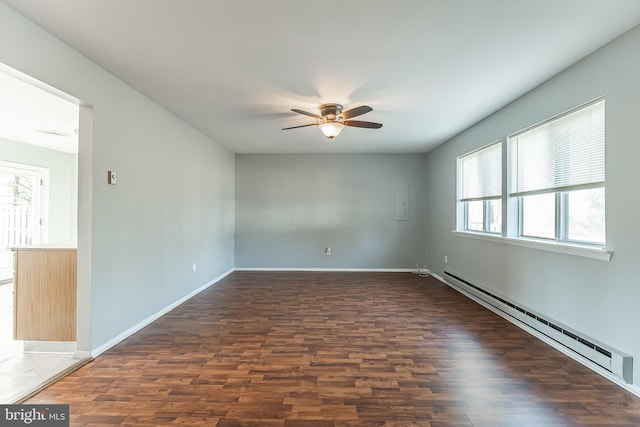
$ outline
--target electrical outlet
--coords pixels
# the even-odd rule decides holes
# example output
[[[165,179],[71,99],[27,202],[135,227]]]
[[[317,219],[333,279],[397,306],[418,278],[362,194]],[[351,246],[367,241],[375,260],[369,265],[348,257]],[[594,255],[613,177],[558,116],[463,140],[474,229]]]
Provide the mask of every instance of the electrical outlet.
[[[117,173],[114,171],[108,171],[108,184],[112,185],[116,185],[117,183]]]
[[[195,272],[197,271],[197,263],[195,262],[193,262],[192,267],[192,271]]]
[[[448,258],[445,254],[444,259],[444,263],[447,264],[448,262]]]
[[[324,252],[326,255],[330,255],[331,253],[331,249],[330,247],[326,247]]]

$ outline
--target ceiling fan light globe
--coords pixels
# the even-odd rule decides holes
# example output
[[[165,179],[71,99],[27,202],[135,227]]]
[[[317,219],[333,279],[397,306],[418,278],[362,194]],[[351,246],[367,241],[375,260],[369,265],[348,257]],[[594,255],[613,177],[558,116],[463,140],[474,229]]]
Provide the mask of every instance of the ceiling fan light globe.
[[[319,125],[320,129],[327,138],[332,139],[337,136],[341,132],[344,127],[344,125],[340,123],[334,122],[330,122],[328,123],[324,123]]]

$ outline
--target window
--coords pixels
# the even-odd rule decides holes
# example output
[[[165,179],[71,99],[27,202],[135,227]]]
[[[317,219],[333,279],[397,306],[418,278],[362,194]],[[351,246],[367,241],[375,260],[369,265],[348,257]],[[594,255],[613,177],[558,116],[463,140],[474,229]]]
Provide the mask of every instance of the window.
[[[511,177],[510,197],[517,199],[518,236],[570,242],[605,245],[605,100],[600,100],[512,136],[509,141]]]
[[[457,158],[457,196],[455,233],[465,237],[487,240],[610,261],[612,252],[606,249],[605,208],[605,100],[599,99],[510,136],[505,143],[497,142],[461,156]]]
[[[481,232],[494,233],[502,233],[502,143],[495,143],[484,148],[458,158],[458,204],[462,224],[459,224],[458,229]]]

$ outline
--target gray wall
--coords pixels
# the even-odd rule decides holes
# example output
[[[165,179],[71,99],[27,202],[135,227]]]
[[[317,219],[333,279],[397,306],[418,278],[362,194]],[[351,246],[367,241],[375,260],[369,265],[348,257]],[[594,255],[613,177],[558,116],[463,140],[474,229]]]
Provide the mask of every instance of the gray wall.
[[[48,149],[36,146],[3,139],[0,139],[0,160],[45,168],[49,169],[49,194],[48,201],[49,209],[48,242],[54,243],[59,242],[75,242],[77,230],[77,155]]]
[[[639,182],[640,130],[640,28],[636,28],[623,36],[428,154],[426,169],[429,205],[427,220],[427,243],[428,267],[441,275],[444,269],[457,273],[616,348],[631,354],[635,360],[635,384],[640,384],[640,336],[637,332],[640,291],[637,268],[640,257],[640,227],[638,222],[640,207],[637,186]],[[606,96],[606,207],[607,247],[615,252],[610,262],[454,236],[452,231],[455,227],[456,157],[599,96]],[[449,259],[448,265],[443,264],[445,254]]]
[[[180,298],[233,268],[234,192],[234,155],[224,148],[9,8],[0,2],[0,61],[93,106],[92,130],[81,113],[79,165],[79,259],[89,260],[90,265],[78,269],[90,273],[90,290],[79,289],[81,304],[91,304],[91,310],[89,346],[94,349],[103,345]],[[106,181],[107,170],[118,171],[118,186],[109,186]],[[197,262],[198,270],[192,273],[192,262]],[[81,242],[90,242],[89,247],[81,246]],[[82,224],[89,224],[85,231]]]
[[[424,263],[424,238],[423,229],[425,208],[422,185],[425,174],[423,155],[314,155],[236,154],[236,241],[235,264],[237,268],[365,268],[378,269],[411,268]],[[409,187],[409,221],[391,221],[390,195],[393,188],[404,185]],[[332,255],[324,255],[324,247],[331,247]]]

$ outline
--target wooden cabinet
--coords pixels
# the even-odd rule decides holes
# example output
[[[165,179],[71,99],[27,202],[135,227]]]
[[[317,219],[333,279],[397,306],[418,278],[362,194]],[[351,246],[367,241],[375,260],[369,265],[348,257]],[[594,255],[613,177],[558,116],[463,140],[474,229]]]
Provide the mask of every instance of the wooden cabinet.
[[[41,341],[76,341],[76,292],[77,252],[75,248],[40,247],[14,248],[14,339],[18,340]]]

